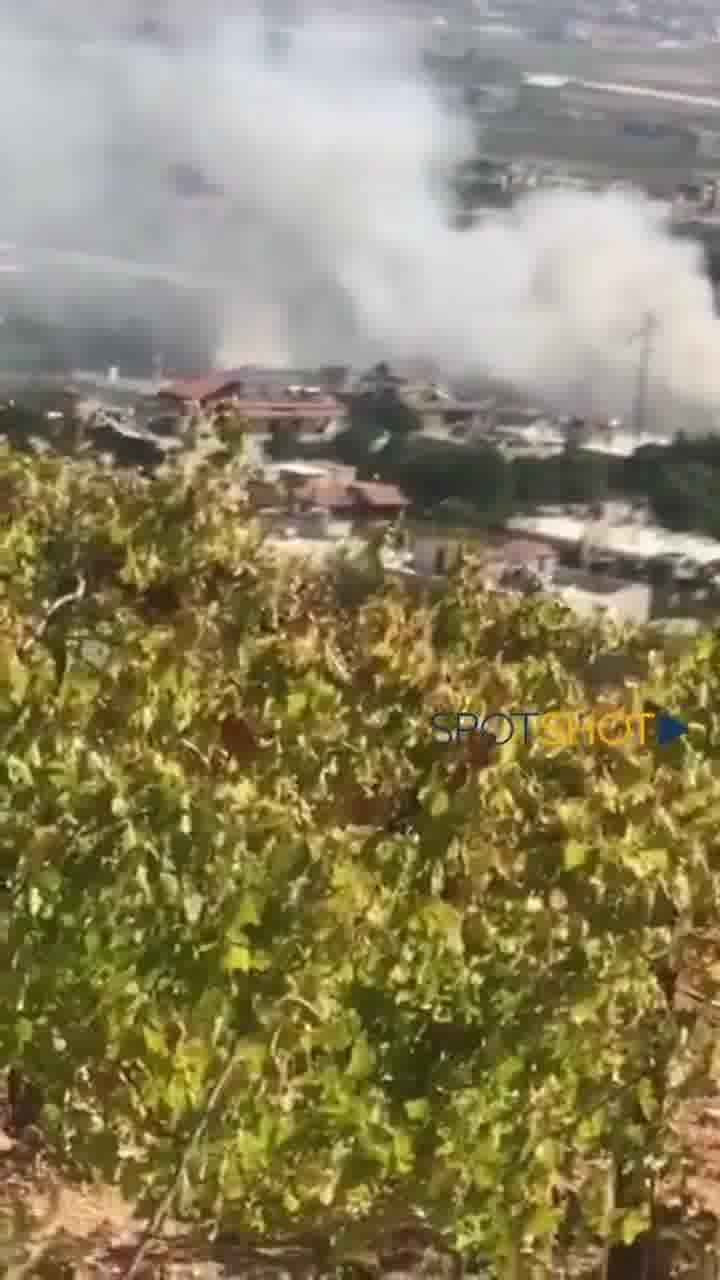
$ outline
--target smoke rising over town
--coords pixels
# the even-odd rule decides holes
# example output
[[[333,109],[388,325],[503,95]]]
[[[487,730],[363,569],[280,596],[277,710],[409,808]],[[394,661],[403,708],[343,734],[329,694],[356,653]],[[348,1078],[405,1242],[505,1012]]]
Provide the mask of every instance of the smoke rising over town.
[[[666,235],[660,208],[624,194],[543,193],[467,232],[450,226],[450,174],[474,143],[464,123],[443,109],[412,51],[395,47],[386,34],[320,15],[308,15],[287,49],[271,47],[261,19],[228,15],[204,26],[199,21],[159,41],[86,6],[75,5],[73,23],[16,3],[0,18],[0,62],[4,99],[0,135],[6,175],[0,236],[30,253],[35,248],[104,255],[152,267],[171,284],[197,283],[191,330],[183,334],[188,357],[200,365],[210,352],[223,364],[427,359],[448,375],[490,374],[566,406],[612,414],[627,412],[635,392],[642,329],[651,316],[654,332],[651,367],[654,396],[707,407],[720,401],[720,329],[698,247]],[[93,325],[106,312],[119,332],[138,323],[139,308],[159,348],[179,327],[175,294],[143,296],[117,275],[70,270],[1,278],[3,291],[17,291],[27,311],[60,327],[70,318]],[[206,180],[191,194],[187,168]]]

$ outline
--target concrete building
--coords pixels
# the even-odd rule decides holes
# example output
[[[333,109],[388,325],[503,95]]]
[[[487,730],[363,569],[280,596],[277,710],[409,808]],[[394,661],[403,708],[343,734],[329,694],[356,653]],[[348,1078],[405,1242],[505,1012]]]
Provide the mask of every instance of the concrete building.
[[[549,543],[539,540],[515,538],[487,550],[487,586],[491,589],[541,592],[558,599],[581,617],[591,617],[600,612],[623,624],[644,625],[653,615],[653,588],[648,584],[580,570],[565,569],[559,565],[557,553]],[[456,534],[440,532],[415,538],[413,549],[413,568],[421,579],[438,578],[454,569],[469,543]]]
[[[360,523],[396,520],[406,509],[410,502],[396,485],[357,480],[355,468],[332,463],[309,463],[298,461],[265,466],[248,482],[248,493],[255,510],[269,509],[286,517],[309,519],[333,517]]]
[[[567,446],[567,433],[547,417],[539,416],[523,421],[499,422],[482,433],[488,444],[492,444],[504,457],[511,459],[518,457],[548,457],[560,455]]]
[[[300,512],[318,510],[336,515],[343,514],[358,521],[373,520],[393,520],[403,513],[409,504],[408,498],[394,485],[374,482],[349,481],[335,474],[307,480],[295,490],[293,500],[295,508]]]
[[[514,517],[507,521],[507,528],[516,532],[546,540],[558,548],[580,551],[590,535],[591,542],[619,564],[625,561],[634,563],[655,561],[675,557],[691,561],[699,567],[712,563],[720,558],[720,542],[701,535],[674,533],[656,525],[646,523],[641,517],[633,521],[626,510],[627,504],[619,504],[616,511],[613,504],[608,504],[601,519],[597,521],[595,531],[589,513],[584,516],[545,512],[539,515]]]
[[[235,409],[254,430],[267,431],[279,425],[298,431],[324,431],[344,418],[345,412],[339,400],[316,385],[310,387],[294,384],[278,387],[252,383],[233,371],[182,380],[163,385],[157,392],[158,402],[178,406],[198,405],[203,408],[225,406]]]
[[[435,575],[442,575],[454,569],[463,553],[465,542],[461,536],[451,530],[446,531],[438,530],[414,535],[412,542],[412,565],[416,573],[425,579]]]
[[[553,579],[557,568],[558,560],[557,552],[549,543],[536,540],[517,538],[505,542],[495,549],[492,559],[494,573],[501,582],[505,576],[514,574],[520,571],[527,575],[537,578],[539,582],[550,583]]]
[[[557,568],[552,583],[552,593],[581,617],[593,617],[599,610],[619,622],[635,625],[644,625],[651,619],[653,604],[653,593],[651,585],[609,577],[594,573]]]
[[[594,453],[609,457],[631,457],[638,449],[650,446],[659,447],[668,447],[673,441],[666,435],[662,436],[650,433],[637,433],[624,428],[619,424],[610,423],[605,427],[588,426],[586,433],[578,440],[578,447],[584,452]]]

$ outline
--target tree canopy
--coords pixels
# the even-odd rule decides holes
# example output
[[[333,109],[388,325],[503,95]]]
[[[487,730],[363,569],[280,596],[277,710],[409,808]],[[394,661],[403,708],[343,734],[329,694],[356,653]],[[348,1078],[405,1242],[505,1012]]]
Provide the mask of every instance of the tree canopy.
[[[716,436],[689,438],[679,435],[671,444],[643,446],[627,457],[610,457],[570,444],[555,456],[517,456],[509,459],[491,444],[422,436],[419,412],[405,407],[396,391],[390,390],[356,397],[353,401],[350,425],[333,440],[301,446],[289,440],[286,432],[276,432],[270,451],[279,459],[302,454],[310,459],[335,454],[339,460],[356,465],[363,474],[375,474],[399,484],[418,508],[436,507],[450,499],[470,503],[475,511],[475,523],[491,525],[538,505],[599,502],[611,496],[644,497],[658,523],[677,531],[694,531],[718,538],[720,531],[717,498],[720,487],[720,445]]]
[[[180,1212],[269,1232],[303,1221],[321,1227],[341,1257],[351,1224],[397,1198],[461,1246],[481,1249],[502,1276],[556,1275],[559,1242],[631,1238],[647,1225],[653,1185],[666,1174],[675,1103],[698,1072],[711,1073],[695,1017],[677,1014],[672,990],[689,946],[704,940],[718,916],[720,776],[716,733],[720,648],[715,634],[704,634],[679,658],[664,657],[650,636],[579,622],[557,602],[487,595],[478,566],[467,561],[435,602],[386,583],[346,606],[337,575],[273,559],[247,512],[225,500],[222,472],[165,470],[150,478],[84,461],[0,453],[0,1056],[42,1091],[44,1130],[78,1164],[155,1203],[180,1179]],[[610,650],[644,672],[642,696],[691,720],[690,734],[672,748],[556,750],[515,741],[494,751],[437,745],[430,724],[434,711],[587,706],[614,695],[590,677]]]

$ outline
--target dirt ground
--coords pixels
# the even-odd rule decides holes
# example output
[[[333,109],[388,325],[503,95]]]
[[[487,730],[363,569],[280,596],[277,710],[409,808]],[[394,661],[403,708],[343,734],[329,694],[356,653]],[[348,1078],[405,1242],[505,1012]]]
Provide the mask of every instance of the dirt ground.
[[[0,1114],[0,1274],[11,1280],[216,1280],[327,1280],[330,1273],[322,1264],[323,1239],[306,1236],[270,1250],[246,1238],[221,1236],[212,1241],[210,1230],[191,1232],[169,1217],[152,1243],[146,1240],[146,1225],[117,1191],[106,1186],[83,1185],[48,1159],[40,1132],[30,1127],[17,1137],[9,1134],[12,1114],[6,1097],[1,1098]],[[689,1277],[720,1278],[720,1093],[686,1102],[677,1112],[674,1126],[684,1155],[670,1182],[658,1191],[662,1212],[689,1258]],[[447,1254],[428,1253],[428,1241],[417,1227],[407,1226],[382,1239],[376,1250],[378,1266],[374,1271],[356,1269],[351,1280],[458,1280],[455,1261]],[[720,1001],[703,990],[709,946],[720,953],[720,935],[714,930],[699,939],[697,957],[689,956],[675,995],[677,1009],[689,1008],[701,991],[707,1000],[709,1044],[715,1042],[720,1021]],[[564,1260],[556,1280],[596,1273],[587,1256]],[[697,1270],[697,1262],[705,1249],[713,1255],[715,1270]]]
[[[0,1273],[8,1280],[180,1280],[321,1280],[330,1274],[321,1264],[322,1241],[308,1237],[264,1247],[238,1235],[210,1238],[211,1232],[189,1232],[171,1218],[146,1248],[144,1223],[112,1188],[79,1184],[53,1170],[40,1149],[37,1136],[20,1143],[0,1130]],[[378,1280],[454,1280],[457,1260],[429,1249],[421,1233],[409,1228],[387,1239],[378,1251]],[[12,1221],[18,1205],[22,1206],[25,1222]],[[10,1230],[19,1246],[13,1252],[7,1242]],[[366,1280],[371,1272],[357,1271],[354,1280]]]
[[[10,1280],[202,1280],[320,1280],[329,1274],[318,1263],[318,1252],[312,1241],[289,1241],[282,1250],[264,1250],[238,1237],[209,1240],[210,1232],[189,1233],[171,1219],[141,1255],[145,1226],[113,1188],[78,1184],[53,1170],[32,1138],[17,1143],[0,1130],[0,1272]],[[717,1249],[720,1217],[720,1102],[703,1101],[689,1105],[679,1121],[692,1156],[691,1172],[683,1184],[687,1196],[678,1215],[691,1259],[696,1260],[705,1243]],[[381,1249],[377,1272],[356,1271],[352,1280],[368,1280],[371,1274],[382,1280],[455,1280],[453,1259],[427,1253],[423,1241],[408,1234]],[[14,1208],[22,1205],[26,1223],[14,1223],[14,1233],[23,1230],[23,1244],[13,1252],[6,1244]],[[587,1255],[583,1266],[570,1260],[563,1266],[562,1277],[595,1274],[595,1255]],[[29,1219],[35,1224],[30,1235]]]

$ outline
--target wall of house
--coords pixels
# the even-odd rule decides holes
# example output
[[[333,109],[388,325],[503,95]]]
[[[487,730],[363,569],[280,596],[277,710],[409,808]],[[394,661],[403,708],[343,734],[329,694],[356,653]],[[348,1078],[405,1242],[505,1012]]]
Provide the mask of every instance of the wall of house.
[[[454,568],[467,542],[456,534],[439,532],[435,533],[418,535],[412,540],[413,564],[417,572],[423,574],[443,573]]]
[[[560,587],[557,592],[558,596],[581,617],[591,617],[598,609],[606,611],[620,621],[642,626],[650,620],[652,608],[652,588],[647,584],[639,583],[626,585],[611,593],[598,593],[571,585]]]
[[[440,411],[434,408],[429,410],[423,409],[421,413],[422,429],[425,432],[430,432],[444,430],[446,426],[445,415]]]
[[[704,597],[701,593],[691,590],[680,590],[676,587],[664,587],[658,586],[652,588],[652,618],[661,618],[668,619],[693,617],[707,626],[715,625],[720,614],[720,597],[716,592]]]
[[[557,566],[558,558],[553,552],[548,554],[522,563],[512,560],[505,561],[501,556],[494,564],[494,572],[499,576],[503,573],[520,569],[544,579],[551,578]]]
[[[285,490],[281,484],[262,480],[249,480],[248,485],[248,495],[252,504],[257,507],[274,506],[285,502],[286,498]]]

